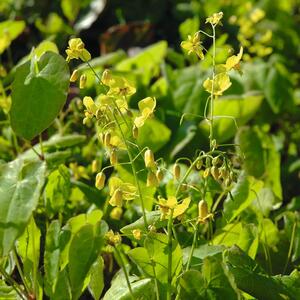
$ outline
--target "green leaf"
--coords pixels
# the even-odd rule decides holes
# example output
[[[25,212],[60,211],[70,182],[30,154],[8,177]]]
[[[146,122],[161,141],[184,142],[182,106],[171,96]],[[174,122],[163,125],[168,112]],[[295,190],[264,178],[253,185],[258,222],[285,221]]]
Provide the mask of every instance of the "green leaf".
[[[148,147],[154,152],[158,151],[159,150],[169,142],[171,135],[171,131],[168,127],[158,120],[156,119],[148,119],[143,126],[139,129],[139,133],[137,141],[138,145],[143,149],[144,147]]]
[[[167,282],[168,282],[168,256],[169,250],[168,239],[167,235],[160,233],[150,234],[145,238],[144,247],[139,247],[131,250],[127,253],[131,260],[135,262],[142,271],[149,276],[153,277],[154,275],[153,267],[154,267],[157,280],[161,285],[161,293],[165,294]],[[172,269],[171,274],[174,282],[182,269],[182,252],[180,247],[177,241],[173,240],[172,243]],[[153,265],[152,267],[151,261],[153,261]]]
[[[121,71],[133,71],[137,73],[144,84],[147,85],[150,81],[151,78],[157,76],[160,70],[159,66],[163,59],[166,55],[167,51],[167,41],[161,41],[157,43],[150,46],[146,48],[135,56],[122,61],[116,65],[116,70]]]
[[[191,261],[191,268],[193,268],[194,264],[196,269],[198,265],[199,267],[204,259],[209,256],[213,256],[219,253],[222,253],[225,248],[223,245],[214,245],[204,244],[194,249],[193,254]],[[192,247],[187,247],[183,249],[183,263],[185,266],[187,262],[190,254],[191,248]]]
[[[62,0],[61,3],[61,7],[64,14],[68,19],[69,21],[74,22],[80,10],[80,5],[81,1],[75,0]]]
[[[10,113],[12,127],[17,134],[26,139],[30,140],[37,135],[50,126],[58,114],[65,102],[69,85],[69,72],[67,63],[61,56],[53,52],[48,52],[43,54],[39,61],[31,60],[18,67],[12,87],[12,105]]]
[[[293,101],[293,85],[290,79],[290,75],[288,70],[280,63],[275,63],[277,64],[273,64],[269,71],[266,79],[264,88],[267,100],[273,112],[277,114],[285,108],[292,107]]]
[[[253,224],[243,224],[240,222],[238,223],[228,224],[222,228],[217,230],[213,239],[213,243],[217,245],[224,245],[230,247],[234,245],[238,246],[244,251],[252,258],[255,258],[258,249],[259,241],[259,231],[257,227]]]
[[[45,197],[47,212],[48,214],[52,215],[59,212],[63,212],[65,205],[68,200],[71,193],[70,180],[70,174],[68,169],[64,165],[60,165],[58,169],[54,170],[48,177],[48,181],[45,190]]]
[[[95,300],[97,300],[100,298],[102,291],[104,287],[104,273],[103,275],[104,263],[103,259],[100,255],[92,266],[90,272],[90,277],[89,290]]]
[[[239,177],[237,182],[233,188],[230,195],[228,195],[224,203],[224,217],[227,222],[231,222],[244,210],[251,204],[253,200],[257,198],[257,194],[263,186],[263,182],[257,180],[253,177],[247,176],[243,171]]]
[[[234,136],[237,131],[237,126],[241,126],[245,124],[254,117],[262,102],[263,98],[263,94],[249,94],[242,96],[228,96],[216,99],[214,102],[214,117],[215,115],[214,124],[214,138],[220,143],[228,140]],[[200,123],[200,128],[206,135],[209,131],[208,123],[205,120]]]
[[[275,147],[275,143],[270,135],[262,131],[256,127],[251,128],[249,127],[242,127],[239,131],[236,137],[236,143],[240,145],[240,149],[245,158],[243,167],[246,173],[264,181],[264,188],[259,195],[260,203],[255,202],[258,209],[263,211],[264,214],[268,214],[270,210],[277,208],[281,203],[282,196],[281,177],[280,173],[281,167],[281,159],[280,154]]]
[[[7,255],[13,246],[15,241],[23,232],[30,219],[32,212],[37,206],[41,191],[44,184],[46,167],[45,162],[38,161],[36,162],[26,162],[20,159],[18,159],[9,163],[0,165],[0,221],[0,256]]]
[[[32,289],[36,288],[38,272],[39,265],[40,247],[40,241],[41,233],[39,229],[36,225],[33,216],[31,219],[22,236],[18,239],[17,244],[17,253],[22,259],[24,274],[25,279],[29,285]]]
[[[24,21],[17,21],[7,20],[9,21],[0,22],[0,54],[2,54],[6,48],[10,46],[11,42],[15,39],[22,33],[25,28],[25,24],[26,25]]]
[[[93,225],[88,224],[81,227],[75,234],[71,242],[69,250],[69,263],[68,267],[70,282],[72,293],[72,299],[78,299],[80,295],[85,287],[84,282],[90,270],[92,265],[98,257],[101,246],[103,239],[99,239]]]
[[[160,211],[152,211],[150,212],[146,212],[146,216],[148,225],[154,225],[156,229],[159,229],[167,225],[167,220],[160,221],[161,214]],[[140,217],[139,219],[132,223],[127,225],[122,228],[121,227],[121,232],[125,234],[125,235],[132,236],[132,230],[136,229],[140,229],[141,231],[145,231],[144,217]]]
[[[44,256],[44,266],[45,276],[44,278],[45,286],[46,295],[51,296],[54,291],[55,286],[58,279],[59,268],[60,258],[60,245],[59,243],[60,225],[58,220],[54,220],[49,226],[46,234],[46,240]]]
[[[236,290],[235,292],[236,287],[235,287],[229,274],[228,274],[225,266],[221,259],[221,255],[216,255],[214,256],[210,256],[204,259],[202,268],[202,272],[195,270],[190,270],[184,273],[180,280],[180,287],[181,285],[180,295],[182,300],[193,299],[205,300],[226,299],[230,300],[239,299]]]
[[[171,73],[170,80],[170,90],[172,97],[173,104],[177,111],[184,113],[191,113],[197,115],[203,116],[203,113],[207,96],[207,94],[204,90],[202,85],[206,74],[199,66],[199,64],[189,67],[182,69],[176,70]]]
[[[259,266],[259,265],[236,246],[234,246],[224,252],[224,260],[229,270],[233,275],[238,288],[246,292],[252,296],[258,299],[278,300],[291,299],[296,299],[294,295],[282,284],[279,281],[272,277],[267,275]]]
[[[116,275],[112,281],[111,287],[106,293],[103,298],[103,300],[131,300],[132,298],[129,291],[125,278],[124,272],[121,269]],[[131,284],[131,288],[135,299],[154,300],[154,287],[151,279],[148,278],[144,279],[140,279],[135,276],[129,276],[129,280]]]

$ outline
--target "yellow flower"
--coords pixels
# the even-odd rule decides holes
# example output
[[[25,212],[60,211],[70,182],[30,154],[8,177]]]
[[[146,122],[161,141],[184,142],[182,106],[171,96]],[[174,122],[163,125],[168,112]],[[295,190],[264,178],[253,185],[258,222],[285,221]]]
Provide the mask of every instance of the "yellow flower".
[[[90,60],[91,58],[91,56],[89,52],[85,49],[85,45],[81,39],[79,38],[72,38],[68,43],[68,47],[66,50],[67,56],[66,60],[69,62],[72,59],[80,59],[85,62]]]
[[[221,26],[223,24],[219,21],[223,18],[223,12],[217,12],[219,13],[215,13],[211,16],[207,18],[205,23],[209,23],[214,26],[220,23]]]
[[[230,57],[226,60],[226,62],[225,66],[227,71],[228,71],[232,69],[237,70],[240,74],[242,73],[240,65],[240,60],[242,59],[243,53],[243,48],[241,45],[238,55],[234,55]]]
[[[162,220],[168,218],[166,217],[170,216],[172,210],[173,210],[173,214],[172,217],[175,218],[180,216],[186,211],[189,206],[191,200],[190,197],[185,198],[179,205],[175,196],[170,196],[167,200],[163,198],[159,198],[159,205],[161,213],[161,218]]]
[[[83,99],[83,104],[86,108],[86,112],[88,112],[88,113],[91,117],[96,114],[98,108],[91,97],[89,96],[85,96]]]
[[[153,115],[154,110],[156,106],[156,99],[151,97],[147,97],[139,101],[138,105],[140,113],[140,115],[134,119],[134,125],[138,128],[142,127],[147,119]]]
[[[112,177],[109,182],[110,198],[109,202],[112,206],[116,206],[121,207],[123,203],[123,200],[131,200],[135,198],[136,196],[136,188],[133,184],[123,182],[120,178],[116,177]]]
[[[212,91],[215,96],[222,95],[224,91],[226,91],[231,85],[232,84],[228,75],[226,72],[222,72],[222,73],[217,74],[214,79],[214,85],[212,80],[209,78],[204,81],[203,86],[207,92],[212,93]]]
[[[113,76],[111,79],[107,80],[107,84],[110,88],[107,94],[108,96],[121,97],[125,96],[129,96],[133,95],[136,91],[136,88],[131,84],[123,77]]]
[[[201,45],[200,36],[199,32],[198,32],[194,34],[193,37],[190,35],[188,35],[188,37],[187,41],[182,41],[181,43],[181,47],[186,50],[188,51],[188,55],[192,54],[190,53],[195,53],[199,58],[199,59],[203,60],[204,59],[203,48]]]

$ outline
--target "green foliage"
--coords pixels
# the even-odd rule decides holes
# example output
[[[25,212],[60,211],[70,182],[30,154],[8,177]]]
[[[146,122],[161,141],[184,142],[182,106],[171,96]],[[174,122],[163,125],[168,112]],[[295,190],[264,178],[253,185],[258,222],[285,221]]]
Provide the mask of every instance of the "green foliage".
[[[20,159],[17,159],[9,163],[0,165],[0,187],[1,195],[0,200],[1,204],[0,243],[0,252],[1,256],[6,256],[13,247],[15,241],[23,232],[33,212],[37,206],[41,191],[45,181],[45,175],[46,167],[44,162],[27,162]]]
[[[69,83],[69,73],[67,65],[61,56],[52,52],[45,53],[37,62],[34,57],[30,62],[25,63],[18,68],[16,72],[16,76],[12,88],[12,106],[10,114],[12,127],[17,134],[26,139],[30,140],[48,127],[53,121],[64,104],[66,99]]]

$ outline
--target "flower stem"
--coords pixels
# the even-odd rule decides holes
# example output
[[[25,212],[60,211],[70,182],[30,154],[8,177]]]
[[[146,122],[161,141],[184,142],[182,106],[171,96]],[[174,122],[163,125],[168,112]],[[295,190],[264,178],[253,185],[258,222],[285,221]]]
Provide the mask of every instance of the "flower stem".
[[[132,171],[136,185],[138,189],[139,196],[141,201],[141,205],[144,222],[144,223],[146,230],[148,229],[148,225],[147,221],[145,208],[144,201],[142,194],[141,188],[137,177],[137,173],[133,159],[133,156],[130,150],[127,140],[123,131],[114,113],[113,112],[113,116],[116,123],[122,136],[122,138],[125,144],[128,155],[132,169]],[[117,110],[118,110],[116,103],[114,101],[114,104]]]
[[[167,300],[171,300],[172,290],[172,246],[172,234],[173,216],[173,209],[171,209],[171,212],[169,216],[168,223],[168,227],[167,225],[168,231],[168,279],[167,296]]]
[[[216,48],[215,31],[215,27],[216,26],[212,25],[213,35],[212,34],[213,44],[213,54],[212,58],[213,62],[212,61],[213,66],[212,77],[212,83],[211,100],[211,105],[210,109],[211,113],[210,118],[210,136],[209,134],[210,142],[210,150],[212,150],[213,146],[212,144],[213,140],[213,127],[214,109],[214,93],[215,75],[215,66]]]

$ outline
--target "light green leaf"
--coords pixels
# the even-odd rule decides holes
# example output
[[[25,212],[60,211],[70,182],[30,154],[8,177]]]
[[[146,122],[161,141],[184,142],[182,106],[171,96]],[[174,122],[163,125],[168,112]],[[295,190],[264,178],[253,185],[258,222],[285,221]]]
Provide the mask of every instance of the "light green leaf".
[[[159,66],[162,61],[166,55],[167,51],[167,41],[161,41],[157,43],[150,46],[146,48],[135,56],[122,61],[116,65],[116,70],[121,71],[133,71],[137,73],[144,84],[147,85],[150,81],[151,78],[156,76],[159,72]]]
[[[248,95],[240,96],[228,96],[217,99],[214,102],[214,138],[220,143],[228,140],[235,135],[238,129],[237,126],[241,126],[245,124],[254,117],[261,104],[264,96],[260,94]],[[207,134],[209,130],[208,126],[207,121],[202,121],[199,126],[202,131]]]
[[[31,219],[24,232],[22,236],[18,239],[17,244],[17,251],[18,255],[22,258],[22,261],[25,279],[29,285],[32,289],[36,288],[34,284],[37,284],[38,273],[40,252],[40,241],[41,233],[39,229],[36,225],[33,216]],[[38,299],[38,294],[37,297]]]
[[[23,232],[30,219],[33,210],[36,208],[45,179],[46,163],[41,161],[33,162],[26,162],[20,159],[18,159],[9,163],[0,165],[0,221],[0,256],[7,255],[13,246],[15,241]]]
[[[106,293],[103,298],[103,300],[130,300],[132,299],[125,279],[125,275],[121,269],[116,275],[112,281],[111,287]],[[129,276],[129,280],[131,284],[131,288],[135,299],[154,300],[154,287],[151,279],[148,278],[144,279],[140,279],[135,276]]]
[[[18,21],[6,20],[8,21],[0,22],[0,54],[2,54],[6,48],[10,46],[11,42],[15,39],[22,33],[25,28],[25,24],[26,25],[24,21]]]
[[[90,277],[89,290],[95,300],[97,300],[100,298],[102,291],[104,287],[104,273],[103,275],[104,263],[103,259],[100,255],[92,266],[90,272]]]
[[[231,222],[244,210],[251,204],[253,200],[257,198],[257,193],[261,190],[263,186],[263,182],[255,179],[254,177],[248,176],[243,172],[242,172],[239,177],[237,182],[233,188],[230,195],[232,196],[228,195],[224,203],[224,217],[227,222]]]
[[[170,139],[171,135],[171,131],[168,127],[158,120],[156,119],[148,119],[145,123],[140,129],[139,127],[139,133],[137,141],[141,148],[148,147],[154,152],[158,151],[160,149],[168,143]]]
[[[58,114],[65,102],[68,90],[69,82],[69,72],[67,63],[61,56],[53,52],[47,52],[37,61],[26,62],[17,69],[15,78],[12,87],[12,105],[10,113],[12,127],[17,134],[24,138],[29,140],[39,134],[44,130],[49,127]]]

